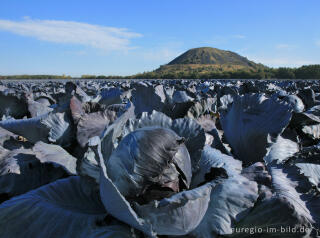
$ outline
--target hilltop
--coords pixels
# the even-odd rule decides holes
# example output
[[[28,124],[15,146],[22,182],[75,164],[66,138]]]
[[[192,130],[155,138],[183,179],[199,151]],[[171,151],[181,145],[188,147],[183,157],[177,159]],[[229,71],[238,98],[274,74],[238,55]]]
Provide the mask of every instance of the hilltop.
[[[235,52],[222,50],[216,48],[206,47],[197,48],[191,49],[187,51],[170,62],[167,65],[185,64],[189,64],[212,65],[235,65],[249,67],[253,67],[257,66],[257,64],[249,60],[245,57],[241,56]]]

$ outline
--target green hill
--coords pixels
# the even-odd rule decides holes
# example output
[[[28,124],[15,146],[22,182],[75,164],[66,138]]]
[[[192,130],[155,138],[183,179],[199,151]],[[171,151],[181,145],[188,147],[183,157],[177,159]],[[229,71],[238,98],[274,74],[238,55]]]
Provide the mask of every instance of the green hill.
[[[177,79],[182,78],[190,79],[203,78],[201,79],[216,78],[271,78],[271,69],[261,64],[258,64],[232,51],[227,51],[209,47],[198,48],[190,49],[167,64],[161,66],[157,69],[151,72],[147,72],[133,76],[135,78],[166,78],[170,79],[173,78]]]
[[[216,48],[206,47],[197,48],[191,49],[187,51],[170,62],[168,65],[183,64],[199,64],[204,65],[202,64],[209,65],[236,65],[250,67],[254,67],[258,65],[252,61],[250,61],[246,58],[234,52],[230,51],[221,50]]]

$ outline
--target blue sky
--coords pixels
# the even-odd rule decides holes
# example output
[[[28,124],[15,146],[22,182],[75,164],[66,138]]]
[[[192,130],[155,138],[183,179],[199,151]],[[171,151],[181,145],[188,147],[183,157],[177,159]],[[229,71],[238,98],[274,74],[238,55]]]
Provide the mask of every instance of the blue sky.
[[[63,74],[78,76],[83,74],[110,75],[128,75],[155,69],[161,65],[167,63],[178,55],[191,48],[207,46],[234,51],[255,61],[272,67],[299,66],[306,64],[320,64],[320,0],[314,0],[218,0],[119,0],[115,1],[101,0],[86,1],[82,0],[0,0],[0,75],[17,74]]]

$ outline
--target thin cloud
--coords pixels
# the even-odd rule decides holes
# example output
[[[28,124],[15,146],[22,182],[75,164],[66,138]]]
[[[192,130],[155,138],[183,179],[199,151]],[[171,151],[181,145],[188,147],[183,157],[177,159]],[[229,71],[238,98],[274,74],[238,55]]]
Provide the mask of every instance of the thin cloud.
[[[172,60],[176,57],[182,53],[183,52],[173,49],[167,48],[163,47],[165,48],[157,48],[143,51],[142,53],[142,57],[147,60],[155,61],[156,62],[160,61],[164,63],[167,63]]]
[[[232,38],[240,39],[244,39],[247,37],[245,35],[237,34],[238,35],[233,35]]]
[[[258,63],[262,63],[263,64],[272,67],[299,67],[303,65],[315,64],[317,62],[315,62],[311,60],[295,58],[277,57],[271,58],[267,58],[255,56],[248,56],[249,59],[254,61]]]
[[[320,48],[320,40],[319,40],[315,42],[316,46],[319,46]]]
[[[23,21],[0,20],[0,30],[5,31],[24,36],[33,37],[39,40],[57,43],[72,44],[87,46],[108,51],[120,51],[132,49],[130,39],[143,36],[140,33],[131,32],[125,28],[119,28],[103,26],[71,21],[45,20],[35,20],[25,17]]]
[[[228,43],[232,42],[236,40],[243,40],[247,38],[245,35],[240,34],[237,34],[233,35],[228,35],[222,36],[217,35],[212,38],[213,39],[206,40],[202,42],[203,44],[216,45],[224,45]]]
[[[293,50],[291,49],[294,49],[298,47],[296,45],[286,44],[277,44],[276,47],[276,49]]]

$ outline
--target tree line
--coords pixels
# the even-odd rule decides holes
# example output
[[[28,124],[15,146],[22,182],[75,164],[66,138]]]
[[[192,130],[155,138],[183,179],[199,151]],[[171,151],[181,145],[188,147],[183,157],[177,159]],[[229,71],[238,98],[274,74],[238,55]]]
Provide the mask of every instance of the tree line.
[[[320,79],[320,65],[310,65],[297,68],[279,67],[281,68],[272,68],[261,66],[254,68],[241,68],[233,66],[221,67],[217,67],[201,66],[196,68],[188,66],[180,65],[176,67],[169,67],[165,65],[154,71],[141,73],[129,76],[119,76],[111,75],[107,76],[103,75],[82,75],[80,79]],[[74,77],[63,75],[19,75],[1,76],[0,74],[0,79],[79,79],[79,77]]]
[[[231,68],[223,70],[215,68],[206,67],[202,68],[194,69],[186,67],[185,69],[176,70],[171,68],[165,67],[162,69],[135,75],[134,78],[141,78],[145,79],[149,78],[156,79],[154,78],[167,79],[231,79],[320,79],[320,65],[309,65],[296,68],[290,68],[286,67],[274,68],[263,67],[253,68]]]

